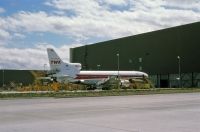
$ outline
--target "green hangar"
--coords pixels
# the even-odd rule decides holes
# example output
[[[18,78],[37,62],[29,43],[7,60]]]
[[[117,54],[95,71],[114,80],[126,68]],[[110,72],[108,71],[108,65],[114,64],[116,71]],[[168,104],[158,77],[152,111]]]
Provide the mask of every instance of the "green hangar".
[[[200,22],[160,30],[146,33],[112,40],[84,46],[73,48],[70,49],[70,62],[78,62],[82,64],[82,70],[118,70],[118,60],[119,62],[119,70],[136,70],[143,71],[149,74],[152,81],[156,87],[200,87]],[[119,56],[116,55],[119,54]]]
[[[25,86],[29,85],[33,83],[37,77],[39,77],[44,76],[44,72],[46,71],[32,70],[21,70],[5,69],[0,69],[0,91],[2,87],[6,86],[8,87],[13,86],[13,87],[18,85]]]

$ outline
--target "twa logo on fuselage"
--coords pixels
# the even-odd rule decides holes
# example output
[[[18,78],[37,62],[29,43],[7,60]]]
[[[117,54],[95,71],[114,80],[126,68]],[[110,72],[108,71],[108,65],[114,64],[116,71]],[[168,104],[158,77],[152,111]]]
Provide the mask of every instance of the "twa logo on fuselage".
[[[58,65],[56,64],[61,64],[61,61],[59,60],[51,60],[51,62],[49,63],[53,64]]]

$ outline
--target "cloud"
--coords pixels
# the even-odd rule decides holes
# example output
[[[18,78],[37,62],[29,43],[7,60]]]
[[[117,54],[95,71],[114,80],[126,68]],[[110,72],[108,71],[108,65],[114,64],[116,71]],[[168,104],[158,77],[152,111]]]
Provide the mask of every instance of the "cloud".
[[[9,38],[10,36],[9,32],[8,32],[4,30],[0,29],[0,40],[4,40]]]
[[[9,31],[8,33],[8,29],[7,31],[4,27],[6,25],[6,21],[0,17],[0,45],[3,45],[6,40],[9,40],[10,36],[11,38]],[[0,9],[1,9],[1,8],[0,7]]]
[[[50,0],[47,2],[45,2],[46,5],[59,9],[59,10],[72,11],[76,13],[77,13],[78,16],[81,13],[86,13],[91,12],[91,9],[95,10],[99,10],[99,8],[101,8],[95,0]]]
[[[72,10],[80,13],[75,17],[73,17],[73,22],[80,21],[85,24],[79,25],[83,28],[81,28],[77,25],[78,29],[83,29],[92,34],[96,29],[97,33],[101,29],[101,34],[105,36],[109,36],[111,39],[117,37],[121,37],[127,35],[127,34],[132,35],[145,32],[161,29],[163,28],[175,26],[192,22],[199,21],[200,19],[200,13],[193,10],[200,5],[199,3],[194,0],[190,1],[191,0],[184,0],[182,5],[182,1],[178,0],[173,1],[165,0],[167,1],[157,0],[152,1],[146,0],[102,0],[98,1],[90,0],[83,1],[79,0],[75,1],[61,0],[51,0],[51,6],[61,10]],[[108,9],[104,5],[100,5],[101,2],[112,4],[121,5],[129,5],[125,11],[117,11],[113,12]],[[170,9],[166,7],[172,5],[180,6],[182,10],[178,9]],[[191,7],[187,10],[182,9],[186,4],[187,6],[189,2]],[[86,25],[90,25],[89,27]]]
[[[174,0],[170,1],[164,0],[166,1],[162,1],[166,4],[163,6],[169,9],[172,9],[177,10],[175,9],[180,10],[189,10],[196,11],[200,12],[200,1],[198,0]]]
[[[100,3],[106,3],[110,5],[119,5],[117,6],[128,5],[126,4],[130,1],[128,0],[99,0]]]
[[[26,36],[22,34],[18,33],[14,33],[14,35],[13,36],[18,39],[24,39]]]
[[[185,11],[185,5],[188,4],[188,1],[183,2],[176,0],[173,2],[165,0],[156,0],[152,1],[146,0],[86,0],[77,0],[73,1],[65,0],[48,0],[45,4],[46,6],[50,6],[54,8],[53,13],[43,12],[45,11],[31,12],[21,11],[17,13],[2,19],[5,21],[3,26],[5,30],[4,31],[14,32],[22,34],[32,32],[39,32],[43,33],[48,32],[55,33],[59,35],[64,35],[69,36],[74,39],[74,41],[78,42],[91,43],[87,40],[95,39],[97,43],[99,39],[100,41],[104,40],[117,38],[161,29],[165,28],[198,21],[200,20],[200,12],[192,10],[197,8],[200,4],[194,0],[191,1],[189,8]],[[111,5],[116,5],[120,6],[127,5],[125,10],[121,10],[117,8],[113,11],[107,8],[104,4]],[[168,8],[171,6],[180,7],[174,9]]]
[[[1,60],[0,64],[0,68],[11,69],[23,69],[40,70],[38,69],[43,70],[43,68],[44,64],[48,64],[48,60],[46,50],[46,48],[50,48],[48,47],[54,48],[61,58],[65,61],[69,61],[69,48],[72,47],[80,46],[80,44],[64,45],[60,47],[56,47],[50,44],[42,43],[41,43],[32,48],[26,48],[22,49],[18,48],[12,48],[0,47],[0,60]]]
[[[4,13],[5,11],[5,9],[0,7],[0,13]]]

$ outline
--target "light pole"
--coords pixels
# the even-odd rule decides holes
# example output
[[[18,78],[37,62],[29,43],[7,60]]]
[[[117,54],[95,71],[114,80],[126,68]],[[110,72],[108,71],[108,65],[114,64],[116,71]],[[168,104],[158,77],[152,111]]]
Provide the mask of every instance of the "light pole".
[[[142,57],[138,58],[139,60],[140,66],[139,67],[139,71],[142,71]]]
[[[119,70],[119,53],[115,54],[117,55],[117,66],[118,74],[117,72],[118,76],[118,90],[120,87],[119,83],[120,83]]]
[[[3,71],[3,80],[2,78],[3,84],[3,88],[4,86],[4,69],[2,69]]]
[[[178,62],[178,70],[179,78],[178,76],[179,84],[180,89],[182,87],[181,84],[181,57],[179,56],[177,56]]]

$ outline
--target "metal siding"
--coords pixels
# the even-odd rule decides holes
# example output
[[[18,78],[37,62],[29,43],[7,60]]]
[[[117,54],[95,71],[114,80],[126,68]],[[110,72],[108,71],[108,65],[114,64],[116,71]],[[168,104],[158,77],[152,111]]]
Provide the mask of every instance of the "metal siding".
[[[97,65],[100,64],[102,70],[117,70],[117,57],[116,55],[119,51],[120,57],[120,70],[139,70],[139,67],[142,66],[144,71],[151,74],[159,74],[178,73],[178,64],[177,55],[181,56],[181,64],[182,72],[200,72],[200,63],[199,59],[200,53],[199,51],[200,47],[200,39],[199,35],[200,31],[200,22],[195,23],[176,27],[142,34],[137,35],[118,39],[80,47],[74,49],[75,54],[72,59],[77,61],[75,62],[81,62],[87,63],[87,69],[93,70],[97,69]],[[141,57],[143,61],[142,63],[137,60]],[[129,62],[130,58],[132,61],[132,63]],[[84,54],[88,54],[85,57]],[[87,48],[87,53],[85,52]]]
[[[33,83],[35,78],[34,77],[31,72],[32,71],[26,70],[4,70],[4,84],[8,85],[9,84],[12,82],[20,84],[18,83],[22,83],[24,85],[28,85]],[[0,88],[3,84],[3,70],[0,70]]]

